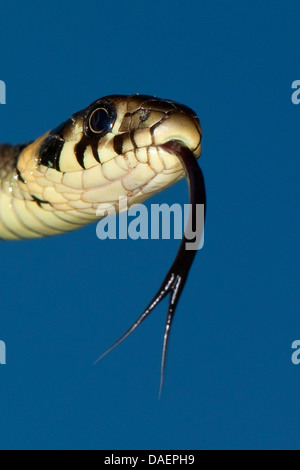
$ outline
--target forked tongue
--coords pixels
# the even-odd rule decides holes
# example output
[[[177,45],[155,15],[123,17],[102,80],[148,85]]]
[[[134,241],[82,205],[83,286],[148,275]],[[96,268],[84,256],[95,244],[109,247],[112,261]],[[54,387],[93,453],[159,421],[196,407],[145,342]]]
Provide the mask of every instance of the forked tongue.
[[[178,301],[186,281],[192,264],[198,249],[204,228],[204,218],[206,203],[205,183],[202,172],[192,151],[185,146],[180,141],[172,140],[160,146],[163,150],[178,156],[183,166],[188,181],[190,205],[188,219],[184,234],[176,256],[158,291],[142,314],[138,318],[131,327],[96,360],[95,363],[99,361],[133,332],[146,318],[165,296],[169,295],[169,303],[165,327],[162,352],[159,395],[160,397],[163,384],[168,344],[172,322]],[[194,235],[195,241],[190,240]]]

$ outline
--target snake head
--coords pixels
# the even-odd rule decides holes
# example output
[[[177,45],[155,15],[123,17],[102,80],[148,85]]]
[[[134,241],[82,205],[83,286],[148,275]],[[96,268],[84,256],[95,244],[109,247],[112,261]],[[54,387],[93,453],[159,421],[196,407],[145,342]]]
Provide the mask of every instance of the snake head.
[[[103,176],[120,187],[120,196],[126,195],[130,205],[144,200],[150,196],[164,189],[184,177],[184,171],[181,163],[176,155],[166,151],[163,145],[168,142],[176,140],[190,149],[197,158],[200,156],[202,131],[199,120],[195,112],[191,109],[174,101],[156,98],[145,95],[111,95],[100,99],[92,103],[89,107],[73,116],[74,123],[81,121],[83,134],[75,149],[77,160],[83,168],[88,168],[91,154],[101,163]]]

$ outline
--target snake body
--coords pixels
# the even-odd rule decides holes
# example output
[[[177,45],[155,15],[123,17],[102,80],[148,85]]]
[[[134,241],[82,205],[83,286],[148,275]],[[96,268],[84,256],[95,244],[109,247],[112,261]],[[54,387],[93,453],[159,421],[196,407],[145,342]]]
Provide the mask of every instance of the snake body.
[[[189,108],[176,102],[143,95],[111,95],[97,100],[83,110],[76,113],[69,119],[33,142],[22,145],[0,144],[0,239],[12,240],[48,236],[76,229],[97,219],[97,209],[107,209],[113,206],[118,212],[120,199],[126,195],[128,206],[141,202],[184,177],[184,171],[181,163],[177,156],[163,149],[162,145],[171,140],[176,140],[181,142],[192,151],[195,157],[199,157],[201,149],[201,130],[199,121],[195,113]]]

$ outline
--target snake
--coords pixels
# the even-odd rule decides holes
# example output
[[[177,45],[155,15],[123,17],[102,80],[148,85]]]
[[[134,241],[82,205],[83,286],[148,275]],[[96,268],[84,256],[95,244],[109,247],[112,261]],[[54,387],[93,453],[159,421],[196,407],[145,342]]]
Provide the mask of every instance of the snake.
[[[34,141],[18,145],[0,144],[0,239],[13,241],[57,235],[80,228],[99,219],[99,210],[113,208],[120,213],[120,201],[126,196],[128,207],[142,202],[187,176],[189,182],[192,213],[198,203],[206,204],[204,178],[197,161],[201,153],[202,130],[198,116],[191,108],[172,100],[145,95],[111,95],[98,99]],[[169,293],[170,297],[165,329],[161,368],[161,386],[163,379],[169,333],[176,306],[197,250],[186,251],[185,246],[187,239],[184,235],[176,257],[159,290],[140,317],[99,359],[109,352],[128,336],[149,314],[158,303]]]

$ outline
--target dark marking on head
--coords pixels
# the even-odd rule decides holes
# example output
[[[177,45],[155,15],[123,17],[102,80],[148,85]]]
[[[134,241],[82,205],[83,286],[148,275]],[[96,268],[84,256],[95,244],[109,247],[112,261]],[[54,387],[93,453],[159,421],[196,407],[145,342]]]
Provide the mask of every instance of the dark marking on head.
[[[133,147],[135,148],[139,147],[138,146],[135,141],[134,136],[135,132],[133,131],[131,131],[129,135],[130,135],[130,139]]]
[[[41,207],[41,204],[50,204],[50,202],[48,201],[42,200],[39,198],[33,195],[31,195],[31,196],[35,202],[36,202],[39,207]]]
[[[98,145],[99,139],[95,146],[95,142],[94,140],[92,144],[91,144],[93,155],[96,161],[99,161],[97,162],[101,163],[100,157],[98,153]]]
[[[75,156],[80,166],[85,170],[84,159],[84,154],[87,147],[91,146],[94,158],[99,163],[101,163],[100,157],[98,153],[98,147],[100,139],[109,132],[110,132],[116,119],[117,115],[115,107],[105,100],[101,99],[94,102],[85,109],[74,114],[71,119],[74,123],[79,118],[83,118],[83,135],[80,141],[75,145]]]
[[[98,154],[98,147],[99,141],[101,137],[96,134],[94,134],[94,135],[90,137],[84,135],[80,141],[76,144],[75,149],[75,154],[77,161],[82,168],[85,169],[84,160],[84,155],[85,151],[88,146],[91,146],[93,154],[94,157],[97,162],[101,163],[100,158]]]
[[[17,167],[16,165],[16,171],[19,182],[20,180],[21,182],[26,184],[26,182],[22,176],[21,173]]]
[[[124,139],[122,134],[121,134],[114,136],[113,146],[114,144],[114,151],[117,153],[115,154],[121,155],[122,153]]]
[[[65,141],[65,133],[68,133],[74,124],[74,119],[72,118],[65,121],[58,126],[50,132],[48,136],[43,143],[39,151],[39,163],[49,168],[52,168],[60,172],[60,167],[59,165],[61,152]]]
[[[165,113],[165,115],[156,123],[149,127],[150,132],[152,137],[152,142],[154,139],[154,130],[164,122],[172,113],[171,112],[169,113]]]
[[[39,163],[49,168],[53,168],[60,172],[59,162],[62,149],[65,142],[63,138],[56,134],[54,135],[49,135],[44,142],[41,147],[39,153]]]
[[[75,155],[78,162],[80,166],[84,169],[84,153],[87,146],[85,140],[87,139],[83,138],[76,144],[75,149]]]

